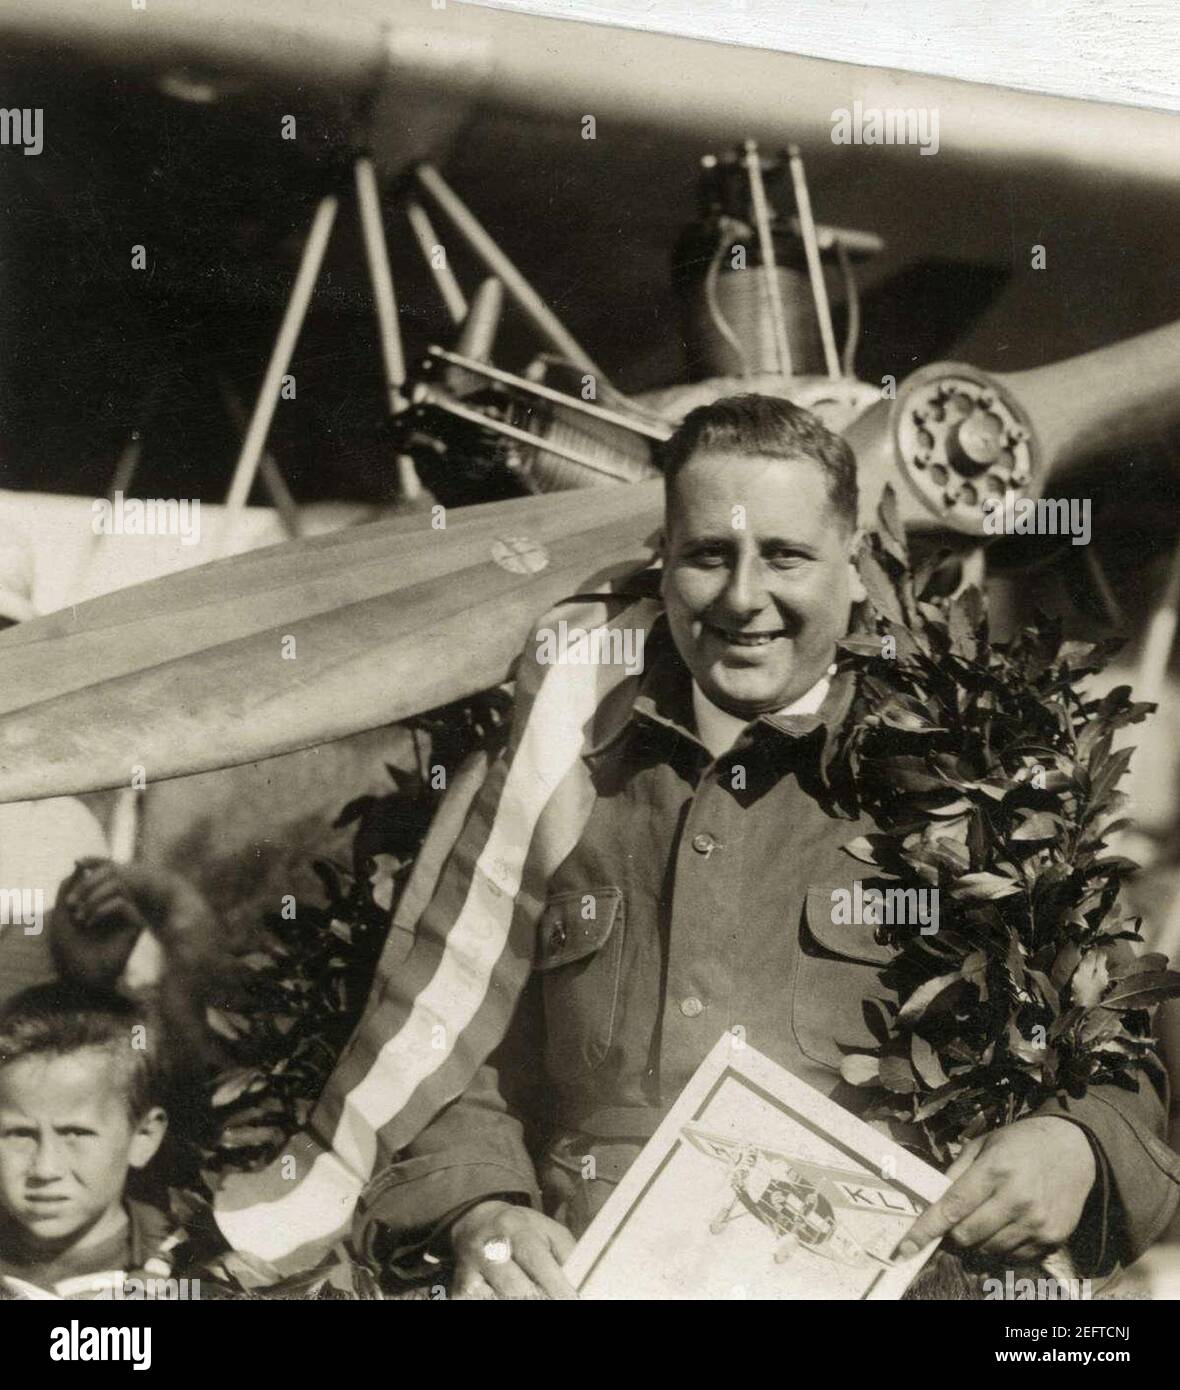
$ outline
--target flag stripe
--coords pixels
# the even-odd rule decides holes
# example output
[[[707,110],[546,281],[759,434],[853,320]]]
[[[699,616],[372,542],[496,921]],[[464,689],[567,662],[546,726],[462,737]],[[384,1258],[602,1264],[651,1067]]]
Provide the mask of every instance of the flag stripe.
[[[594,792],[581,755],[607,695],[628,678],[620,666],[537,665],[530,641],[519,667],[512,743],[508,758],[493,767],[470,812],[419,925],[414,945],[396,967],[383,956],[366,1015],[333,1074],[307,1134],[295,1136],[284,1155],[259,1173],[228,1175],[214,1202],[220,1226],[235,1248],[265,1259],[287,1274],[316,1262],[347,1232],[357,1200],[378,1163],[394,1157],[442,1107],[458,1096],[506,1031],[532,963],[536,925],[544,905],[544,889],[553,871],[575,846],[593,806]],[[597,603],[561,613],[588,628],[654,616],[652,604],[631,605],[611,621],[608,606]]]
[[[345,1050],[310,1122],[312,1130],[329,1144],[343,1119],[347,1097],[362,1083],[380,1057],[382,1048],[400,1029],[418,991],[426,987],[442,960],[448,933],[460,918],[479,859],[491,837],[507,774],[505,761],[494,764],[464,823],[454,850],[444,868],[437,887],[416,927],[414,943],[407,956],[387,962],[383,956],[366,1011],[359,1026]]]

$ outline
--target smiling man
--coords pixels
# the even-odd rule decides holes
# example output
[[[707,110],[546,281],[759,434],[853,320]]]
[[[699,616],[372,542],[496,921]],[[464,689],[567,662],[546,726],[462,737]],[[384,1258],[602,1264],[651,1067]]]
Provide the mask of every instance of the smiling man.
[[[858,599],[856,465],[848,446],[808,413],[780,399],[744,395],[694,410],[667,445],[664,563],[602,594],[580,597],[546,615],[540,627],[636,628],[643,637],[644,671],[541,663],[530,641],[518,665],[512,740],[490,767],[452,845],[426,845],[401,909],[416,935],[404,959],[394,932],[368,1009],[311,1125],[335,1153],[306,1166],[299,1182],[248,1178],[244,1225],[226,1202],[222,1226],[256,1235],[267,1258],[285,1253],[276,1231],[314,1232],[318,1214],[375,1152],[375,1170],[358,1203],[352,1234],[363,1257],[389,1269],[438,1277],[426,1254],[453,1262],[452,1291],[464,1296],[571,1297],[560,1264],[717,1039],[730,1030],[820,1091],[854,1110],[865,1096],[840,1081],[841,1058],[876,1046],[867,1002],[897,1000],[883,974],[895,951],[832,904],[865,874],[842,847],[874,826],[841,813],[828,781],[833,742],[854,696],[851,676],[834,665]],[[1126,1260],[1159,1234],[1175,1206],[1177,1162],[1158,1140],[1163,1104],[1147,1082],[1136,1094],[1108,1087],[972,1142],[952,1172],[955,1182],[913,1233],[1006,1260],[1036,1258],[1071,1239],[1083,1274]]]
[[[672,639],[693,680],[694,713],[715,728],[717,709],[728,717],[719,727],[737,732],[737,727],[811,696],[818,708],[837,640],[847,632],[851,602],[864,597],[854,565],[857,496],[855,465],[848,447],[807,413],[771,397],[749,396],[694,411],[667,446],[663,597]]]

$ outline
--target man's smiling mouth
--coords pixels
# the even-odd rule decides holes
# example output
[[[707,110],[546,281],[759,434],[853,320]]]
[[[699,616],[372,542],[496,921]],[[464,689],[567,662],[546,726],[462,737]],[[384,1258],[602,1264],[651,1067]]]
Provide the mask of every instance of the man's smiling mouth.
[[[25,1209],[26,1219],[32,1223],[39,1225],[43,1223],[57,1219],[71,1210],[71,1205],[68,1199],[64,1197],[49,1199],[31,1197],[26,1200]]]
[[[787,637],[787,630],[782,628],[770,631],[745,632],[723,628],[704,621],[701,625],[710,635],[728,644],[745,647],[758,647],[767,646],[779,639]]]

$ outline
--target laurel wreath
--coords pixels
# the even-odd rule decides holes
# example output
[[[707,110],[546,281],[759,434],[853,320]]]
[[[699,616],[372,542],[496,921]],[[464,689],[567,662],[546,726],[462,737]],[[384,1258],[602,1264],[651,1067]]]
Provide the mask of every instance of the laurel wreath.
[[[1136,864],[1108,851],[1108,840],[1128,822],[1113,819],[1127,798],[1116,789],[1134,750],[1112,747],[1117,730],[1142,720],[1154,707],[1132,701],[1125,685],[1096,700],[1079,693],[1080,678],[1099,670],[1119,644],[1063,641],[1060,622],[1041,617],[1009,643],[991,642],[983,597],[975,587],[947,599],[931,592],[942,555],[912,570],[891,491],[859,560],[872,612],[868,628],[842,641],[841,665],[858,673],[857,694],[834,763],[852,797],[880,828],[845,848],[899,885],[939,890],[939,929],[929,935],[895,923],[878,931],[899,953],[885,974],[900,1003],[869,1001],[879,1047],[844,1058],[843,1079],[872,1093],[865,1117],[899,1121],[942,1164],[965,1143],[1062,1095],[1077,1098],[1097,1084],[1137,1089],[1143,1073],[1163,1073],[1150,1032],[1150,1010],[1180,992],[1180,976],[1161,954],[1136,954],[1141,921],[1123,915],[1119,891]]]

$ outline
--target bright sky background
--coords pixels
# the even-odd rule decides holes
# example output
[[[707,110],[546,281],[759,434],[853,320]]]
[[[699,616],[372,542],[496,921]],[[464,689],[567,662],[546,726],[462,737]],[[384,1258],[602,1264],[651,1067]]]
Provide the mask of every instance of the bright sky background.
[[[1058,94],[1180,110],[1180,0],[468,0],[486,6],[690,35],[863,64],[879,65]]]

